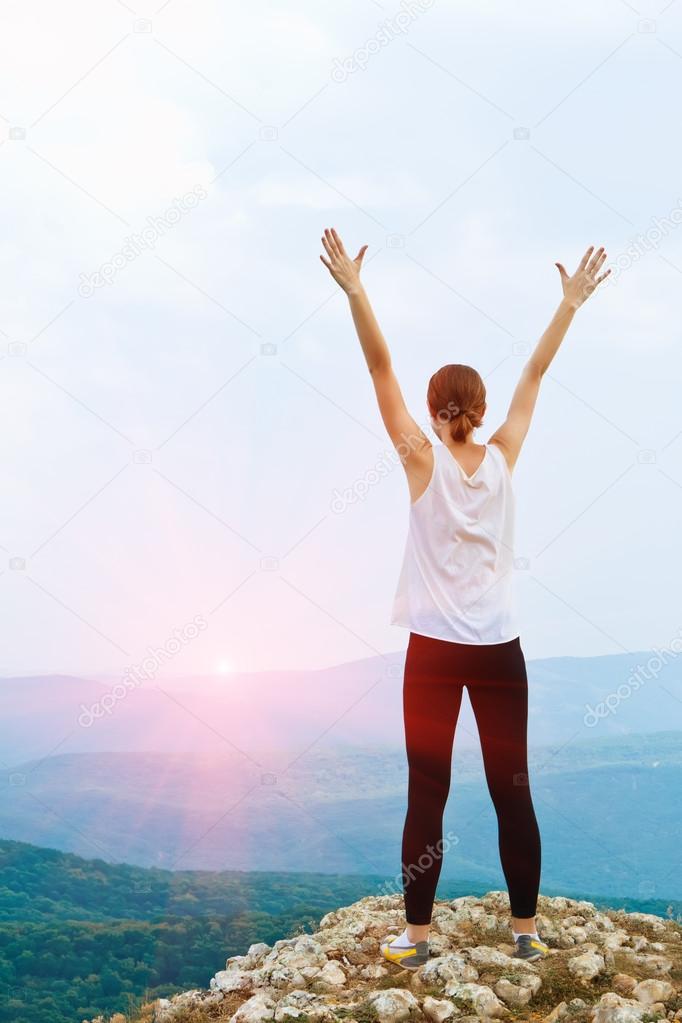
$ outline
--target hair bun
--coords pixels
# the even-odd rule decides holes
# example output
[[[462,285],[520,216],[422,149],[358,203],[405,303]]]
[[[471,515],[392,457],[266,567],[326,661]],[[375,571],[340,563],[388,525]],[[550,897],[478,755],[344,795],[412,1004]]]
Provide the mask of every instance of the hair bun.
[[[450,364],[442,367],[430,378],[427,396],[427,402],[433,419],[441,426],[448,425],[450,436],[457,441],[464,441],[473,430],[482,424],[486,403],[485,385],[479,373],[471,367],[460,364]]]

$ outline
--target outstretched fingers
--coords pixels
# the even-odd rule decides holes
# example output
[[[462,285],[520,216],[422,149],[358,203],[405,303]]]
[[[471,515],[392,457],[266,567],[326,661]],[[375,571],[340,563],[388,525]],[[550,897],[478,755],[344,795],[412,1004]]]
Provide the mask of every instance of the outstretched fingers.
[[[335,255],[335,253],[327,236],[327,231],[325,228],[325,233],[322,237],[321,240],[327,254],[333,262]]]
[[[341,252],[332,232],[331,229],[326,228],[324,233],[327,245],[332,256],[336,258],[341,258]]]
[[[345,249],[342,241],[335,228],[332,228],[331,231],[332,237],[335,243],[340,254],[344,256],[346,255]]]
[[[603,246],[600,246],[593,255],[588,262],[586,268],[585,268],[588,274],[594,274],[604,262],[606,255]]]
[[[606,261],[607,257],[606,251],[603,251],[602,255],[594,267],[592,272],[595,273],[599,272]]]
[[[590,246],[586,251],[580,262],[578,267],[578,271],[584,270],[587,266],[589,260],[594,250],[594,246]]]

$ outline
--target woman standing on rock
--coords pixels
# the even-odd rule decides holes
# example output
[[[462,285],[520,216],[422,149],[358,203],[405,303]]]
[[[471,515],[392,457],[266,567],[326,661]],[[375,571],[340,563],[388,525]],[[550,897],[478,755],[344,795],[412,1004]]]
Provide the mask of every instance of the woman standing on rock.
[[[466,684],[479,731],[486,778],[498,820],[499,851],[510,899],[512,931],[518,959],[535,960],[548,952],[536,933],[535,919],[542,848],[528,781],[527,752],[527,680],[525,662],[512,609],[514,502],[510,477],[529,427],[541,383],[579,307],[611,271],[600,272],[607,257],[603,248],[587,250],[573,276],[558,264],[564,297],[522,372],[506,418],[485,445],[474,441],[474,430],[482,424],[486,408],[485,384],[476,369],[458,364],[442,366],[430,379],[427,396],[430,425],[441,443],[433,445],[406,408],[386,344],[359,277],[366,246],[351,260],[335,230],[326,229],[322,241],[327,256],[319,257],[345,293],[372,380],[383,422],[405,468],[411,501],[407,541],[391,621],[410,630],[403,684],[404,723],[409,771],[408,804],[402,843],[402,874],[407,926],[401,935],[380,946],[385,959],[416,970],[428,957],[428,935],[442,859],[442,820],[450,785],[453,741],[463,689]]]

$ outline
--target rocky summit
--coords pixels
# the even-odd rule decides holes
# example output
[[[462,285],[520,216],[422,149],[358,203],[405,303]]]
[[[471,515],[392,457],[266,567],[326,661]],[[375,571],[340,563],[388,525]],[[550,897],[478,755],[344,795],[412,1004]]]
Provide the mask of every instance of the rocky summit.
[[[597,909],[592,903],[560,897],[539,899],[538,930],[551,952],[544,960],[529,965],[513,959],[507,893],[493,891],[480,898],[469,896],[435,903],[430,941],[431,959],[414,973],[382,960],[378,946],[385,937],[401,933],[404,923],[402,896],[370,896],[323,916],[317,932],[251,946],[246,954],[230,957],[205,990],[193,990],[143,1006],[132,1023],[203,1023],[214,1020],[235,1023],[464,1023],[501,1019],[550,1023],[651,1023],[657,1020],[682,1020],[682,928],[678,922],[646,914]],[[108,1023],[123,1023],[131,1017],[115,1016]],[[89,1023],[105,1023],[103,1016]]]

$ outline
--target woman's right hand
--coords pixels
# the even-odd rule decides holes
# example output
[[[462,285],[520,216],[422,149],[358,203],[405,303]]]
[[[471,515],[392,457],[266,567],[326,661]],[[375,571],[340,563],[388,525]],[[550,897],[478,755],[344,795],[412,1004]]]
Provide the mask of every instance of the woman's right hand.
[[[569,275],[561,263],[555,263],[559,271],[565,300],[575,309],[579,308],[594,291],[600,283],[608,277],[611,272],[610,268],[601,274],[599,272],[607,257],[603,246],[594,251],[594,247],[590,246],[585,253],[577,269],[573,275]]]
[[[364,256],[368,246],[364,244],[355,259],[350,258],[345,251],[342,241],[334,228],[326,229],[321,241],[329,258],[320,255],[320,259],[327,268],[334,279],[346,293],[350,294],[359,289],[360,285],[360,272]]]

